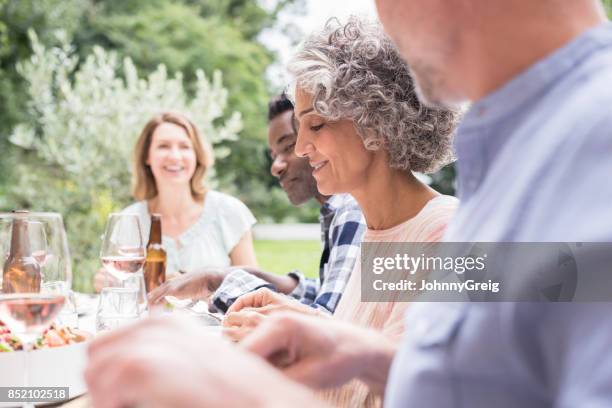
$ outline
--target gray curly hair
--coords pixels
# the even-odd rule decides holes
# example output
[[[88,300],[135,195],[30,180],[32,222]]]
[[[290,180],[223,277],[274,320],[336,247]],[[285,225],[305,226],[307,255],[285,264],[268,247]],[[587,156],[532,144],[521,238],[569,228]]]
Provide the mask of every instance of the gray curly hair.
[[[397,169],[429,173],[435,172],[453,159],[452,148],[452,137],[459,115],[455,111],[426,107],[418,100],[408,66],[393,43],[378,23],[352,16],[344,26],[336,19],[329,20],[323,29],[310,35],[289,62],[289,70],[294,79],[293,93],[296,86],[313,97],[313,108],[317,114],[331,121],[347,119],[352,121],[368,150],[386,149],[390,157],[390,166]]]

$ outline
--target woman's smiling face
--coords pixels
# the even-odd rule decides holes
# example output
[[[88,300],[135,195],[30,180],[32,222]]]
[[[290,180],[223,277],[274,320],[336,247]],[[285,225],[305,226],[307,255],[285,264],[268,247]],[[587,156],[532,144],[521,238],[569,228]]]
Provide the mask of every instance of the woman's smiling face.
[[[147,163],[150,167],[155,179],[157,186],[161,183],[182,184],[188,185],[196,169],[197,160],[193,145],[185,129],[173,123],[166,122],[159,124],[153,133],[151,143],[148,154]]]
[[[307,157],[313,169],[313,175],[317,183],[317,187],[320,193],[327,195],[354,191],[366,180],[369,166],[373,163],[375,152],[367,150],[364,145],[351,120],[343,120],[332,122],[317,114],[312,108],[312,95],[303,91],[298,87],[296,91],[295,110],[298,123],[298,135],[295,152],[298,156]]]

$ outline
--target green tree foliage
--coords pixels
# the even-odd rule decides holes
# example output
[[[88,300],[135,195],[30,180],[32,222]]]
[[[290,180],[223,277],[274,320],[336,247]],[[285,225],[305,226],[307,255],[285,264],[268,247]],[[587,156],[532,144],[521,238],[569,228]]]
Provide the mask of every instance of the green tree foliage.
[[[221,74],[216,70],[210,82],[202,71],[196,71],[193,96],[187,93],[180,73],[169,77],[166,67],[161,65],[146,77],[140,77],[131,59],[127,58],[121,62],[115,53],[109,53],[97,46],[83,62],[71,53],[71,47],[67,45],[47,49],[33,36],[32,46],[34,53],[28,61],[19,65],[18,69],[27,85],[28,107],[25,121],[16,125],[9,141],[16,146],[16,170],[8,192],[8,200],[14,207],[61,212],[64,216],[74,262],[75,277],[74,284],[78,290],[90,289],[91,275],[98,267],[99,237],[103,230],[109,212],[118,210],[130,203],[130,160],[135,140],[145,123],[153,114],[165,109],[174,109],[188,114],[214,145],[216,156],[222,158],[230,152],[220,144],[224,141],[237,139],[242,125],[239,113],[225,112],[228,98],[227,90],[221,86]],[[209,180],[209,184],[215,185],[215,180]]]
[[[8,135],[13,125],[23,118],[23,114],[27,100],[27,94],[24,88],[22,79],[16,71],[16,64],[30,55],[31,49],[27,34],[27,30],[35,26],[42,41],[47,44],[56,44],[58,31],[63,32],[64,36],[71,36],[79,27],[79,23],[84,9],[89,0],[0,0],[0,149],[3,153],[0,163],[0,201],[7,182],[11,179],[11,170],[13,166],[12,151],[7,140]]]

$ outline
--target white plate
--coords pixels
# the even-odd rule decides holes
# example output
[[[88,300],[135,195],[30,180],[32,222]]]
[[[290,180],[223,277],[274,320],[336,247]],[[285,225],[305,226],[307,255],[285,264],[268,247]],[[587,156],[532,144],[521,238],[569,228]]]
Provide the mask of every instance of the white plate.
[[[86,351],[89,341],[66,346],[32,351],[29,356],[29,386],[62,387],[69,387],[69,398],[73,398],[86,392],[86,387],[83,378],[83,373],[86,363]],[[24,351],[0,353],[0,386],[11,387],[23,386],[24,376]],[[14,403],[6,403],[0,402],[0,407],[16,406]]]

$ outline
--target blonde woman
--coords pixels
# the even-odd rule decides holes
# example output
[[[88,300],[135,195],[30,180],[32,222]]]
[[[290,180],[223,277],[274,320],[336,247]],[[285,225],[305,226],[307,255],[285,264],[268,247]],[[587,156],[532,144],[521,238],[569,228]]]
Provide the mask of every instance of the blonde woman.
[[[165,112],[156,115],[148,121],[141,133],[134,150],[133,169],[133,196],[137,201],[123,211],[139,214],[144,239],[148,238],[151,213],[158,213],[162,215],[163,245],[167,253],[167,276],[190,272],[197,269],[235,265],[257,266],[252,240],[251,227],[256,221],[249,209],[239,200],[226,194],[208,189],[204,183],[204,177],[214,161],[212,150],[203,140],[196,127],[185,115],[174,112]],[[95,276],[95,286],[98,291],[105,283],[104,273],[100,271]]]

